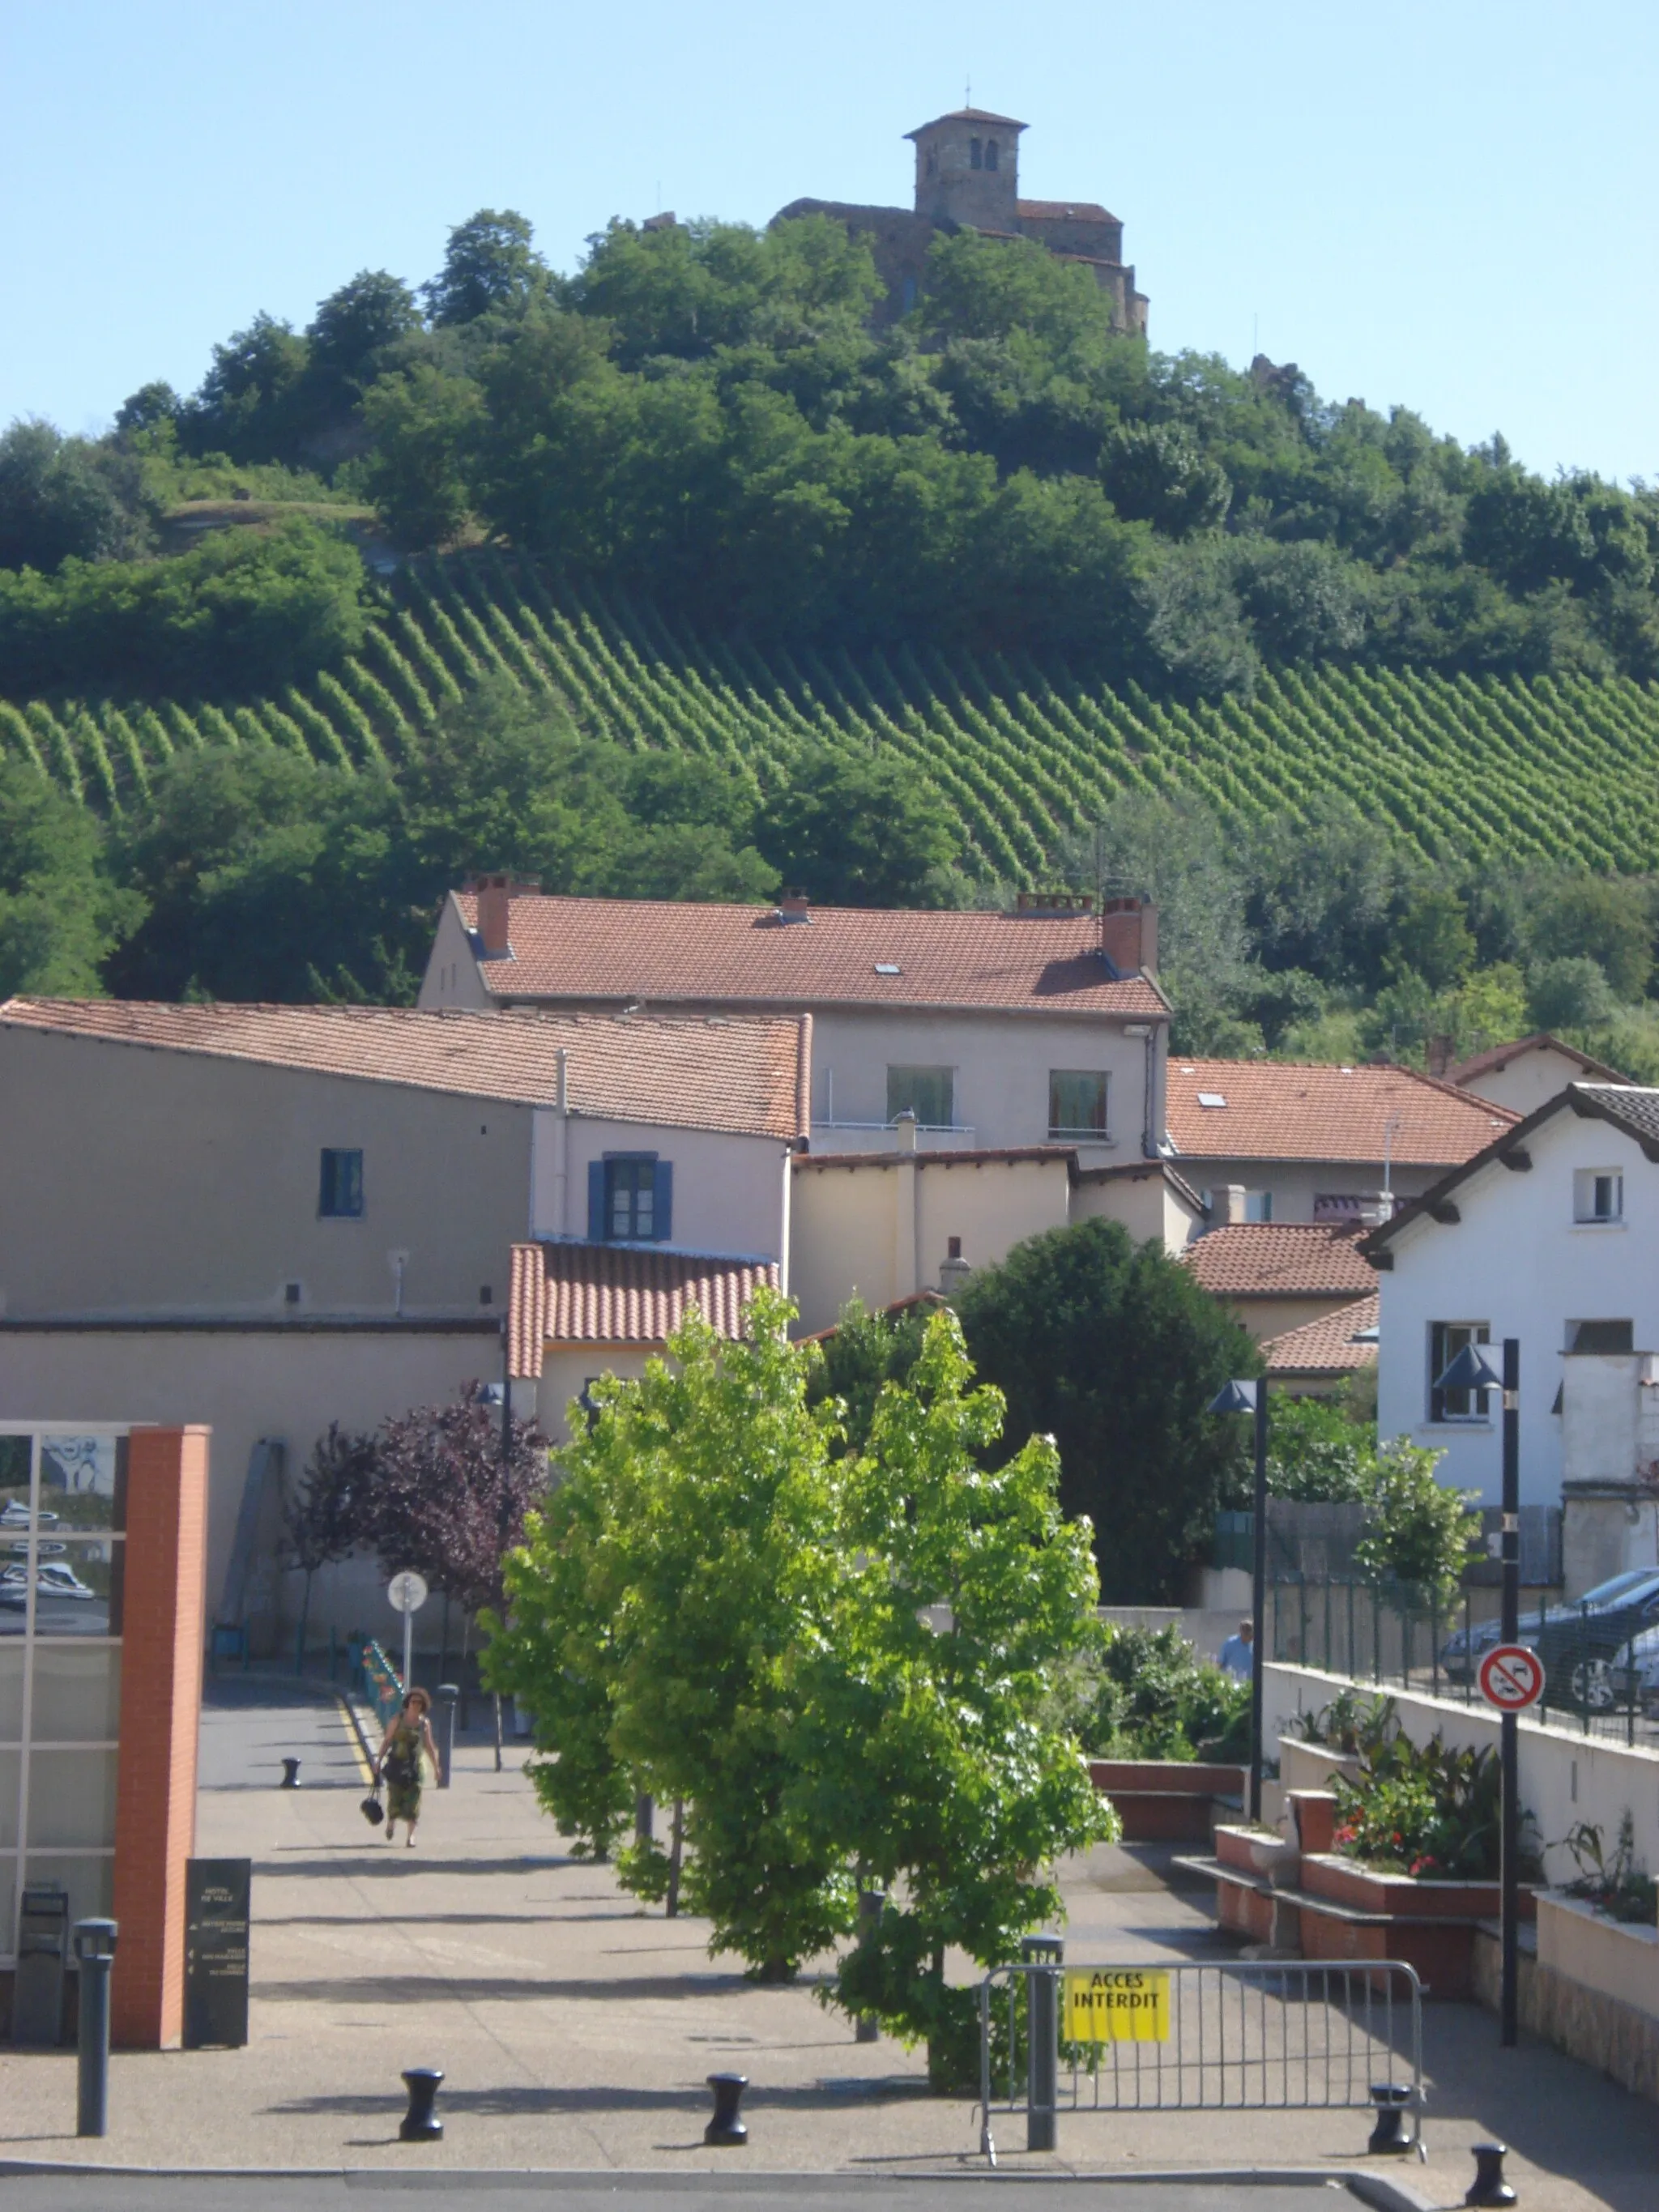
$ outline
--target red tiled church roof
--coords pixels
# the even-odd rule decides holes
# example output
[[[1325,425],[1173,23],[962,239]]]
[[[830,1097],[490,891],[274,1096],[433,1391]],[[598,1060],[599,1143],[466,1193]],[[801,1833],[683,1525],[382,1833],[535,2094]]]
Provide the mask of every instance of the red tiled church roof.
[[[819,1004],[951,1007],[1160,1018],[1168,1008],[1155,984],[1140,974],[1117,980],[1099,953],[1101,920],[1093,915],[1030,916],[984,912],[812,908],[805,919],[781,920],[775,909],[754,906],[568,897],[525,892],[511,898],[512,957],[478,963],[486,988],[500,999],[796,1008]],[[465,891],[453,895],[464,925],[477,930],[477,895]]]
[[[0,1024],[143,1048],[175,1051],[520,1103],[550,1104],[556,1096],[560,1049],[565,1051],[568,1103],[578,1115],[798,1140],[807,1135],[811,1017],[740,1017],[720,1021],[520,1011],[484,1012],[232,1004],[206,1005],[15,998],[0,1005]]]
[[[1362,1295],[1375,1287],[1375,1272],[1356,1249],[1354,1231],[1342,1224],[1229,1224],[1215,1228],[1192,1242],[1180,1256],[1200,1284],[1216,1296],[1228,1297]]]
[[[1519,1118],[1508,1109],[1413,1071],[1391,1066],[1193,1059],[1171,1053],[1167,1066],[1167,1124],[1179,1156],[1187,1159],[1272,1159],[1380,1164],[1385,1155],[1400,1165],[1451,1166],[1471,1158]],[[1206,1106],[1203,1097],[1225,1102]]]
[[[515,1380],[540,1377],[546,1346],[565,1344],[660,1346],[674,1332],[694,1302],[718,1334],[734,1339],[742,1333],[744,1307],[758,1288],[780,1286],[777,1265],[638,1248],[582,1243],[536,1243],[513,1246],[508,1327],[510,1369]]]

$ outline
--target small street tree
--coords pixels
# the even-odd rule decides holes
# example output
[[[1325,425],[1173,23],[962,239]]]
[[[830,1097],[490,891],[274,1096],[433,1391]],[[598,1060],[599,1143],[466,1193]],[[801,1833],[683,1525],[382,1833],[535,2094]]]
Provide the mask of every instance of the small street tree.
[[[319,1437],[297,1483],[283,1502],[283,1548],[286,1562],[305,1577],[297,1644],[299,1663],[302,1664],[313,1577],[321,1568],[349,1557],[364,1534],[375,1460],[374,1438],[343,1431],[332,1422],[325,1437]]]
[[[1087,1524],[1061,1519],[1053,1443],[1035,1437],[989,1475],[981,1466],[1001,1429],[1000,1394],[975,1389],[954,1316],[933,1318],[909,1382],[884,1386],[863,1452],[838,1455],[840,1403],[808,1404],[817,1352],[788,1342],[789,1304],[764,1291],[754,1299],[743,1342],[722,1342],[695,1312],[641,1380],[597,1387],[598,1419],[560,1449],[565,1478],[507,1565],[508,1623],[492,1626],[487,1679],[525,1695],[537,1720],[536,1788],[562,1829],[601,1850],[619,1835],[637,1792],[684,1802],[688,1899],[714,1920],[711,1949],[735,1948],[760,1978],[781,1978],[852,1928],[860,1883],[884,1883],[892,1899],[874,1936],[842,1961],[831,1999],[928,2044],[936,2079],[965,2079],[975,2031],[972,1992],[945,1984],[946,1949],[956,1945],[985,1965],[1010,1956],[1019,1933],[1060,1910],[1049,1863],[1115,1830],[1076,1743],[1048,1720],[1052,1669],[1088,1636],[1096,1589]],[[618,1854],[623,1882],[647,1896],[662,1888],[661,1853],[645,1844]]]
[[[523,1540],[527,1515],[545,1496],[548,1481],[547,1449],[536,1425],[513,1419],[504,1443],[501,1413],[482,1401],[474,1382],[454,1404],[419,1408],[382,1423],[373,1441],[373,1480],[363,1533],[387,1576],[412,1568],[461,1608],[463,1674],[473,1617],[482,1607],[501,1607],[504,1599],[503,1562],[507,1551]],[[501,1756],[499,1696],[496,1708],[497,1761]]]

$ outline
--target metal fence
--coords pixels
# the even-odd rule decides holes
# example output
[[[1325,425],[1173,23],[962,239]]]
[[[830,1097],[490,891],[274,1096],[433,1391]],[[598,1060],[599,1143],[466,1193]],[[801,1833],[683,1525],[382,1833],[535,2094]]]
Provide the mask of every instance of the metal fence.
[[[1059,2117],[1095,2112],[1376,2109],[1382,2136],[1406,2124],[1401,2144],[1422,2153],[1421,1986],[1414,1969],[1402,1961],[1325,1962],[1298,1960],[1061,1965],[1058,1941],[1042,1938],[1050,1956],[991,1971],[980,1987],[981,2151],[994,2165],[994,2114],[1026,2112],[1028,2148],[1055,2148]]]
[[[1476,1679],[1480,1659],[1498,1638],[1498,1591],[1468,1583],[1454,1593],[1401,1583],[1374,1583],[1358,1577],[1280,1575],[1269,1577],[1265,1650],[1273,1662],[1304,1665],[1383,1688],[1401,1687],[1474,1705],[1483,1704]],[[1654,1711],[1659,1666],[1645,1672],[1627,1642],[1609,1641],[1595,1615],[1560,1603],[1553,1590],[1522,1590],[1519,1640],[1538,1650],[1545,1663],[1546,1686],[1542,1705],[1526,1718],[1627,1745],[1659,1745],[1659,1718]]]

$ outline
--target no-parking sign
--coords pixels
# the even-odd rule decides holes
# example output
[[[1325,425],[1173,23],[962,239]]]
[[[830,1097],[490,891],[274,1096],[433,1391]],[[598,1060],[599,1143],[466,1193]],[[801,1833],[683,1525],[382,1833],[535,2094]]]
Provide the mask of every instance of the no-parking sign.
[[[1517,1712],[1535,1705],[1542,1696],[1545,1682],[1545,1669],[1536,1653],[1523,1645],[1498,1644],[1487,1653],[1480,1662],[1476,1678],[1484,1699],[1501,1711]]]

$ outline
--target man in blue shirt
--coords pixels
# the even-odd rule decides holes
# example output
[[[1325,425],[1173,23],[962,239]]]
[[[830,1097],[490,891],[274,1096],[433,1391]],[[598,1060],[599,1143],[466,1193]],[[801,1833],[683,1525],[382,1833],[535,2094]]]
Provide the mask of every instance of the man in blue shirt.
[[[1224,1641],[1220,1650],[1218,1662],[1222,1669],[1234,1675],[1249,1679],[1254,1673],[1254,1624],[1250,1619],[1241,1620],[1237,1632]]]

